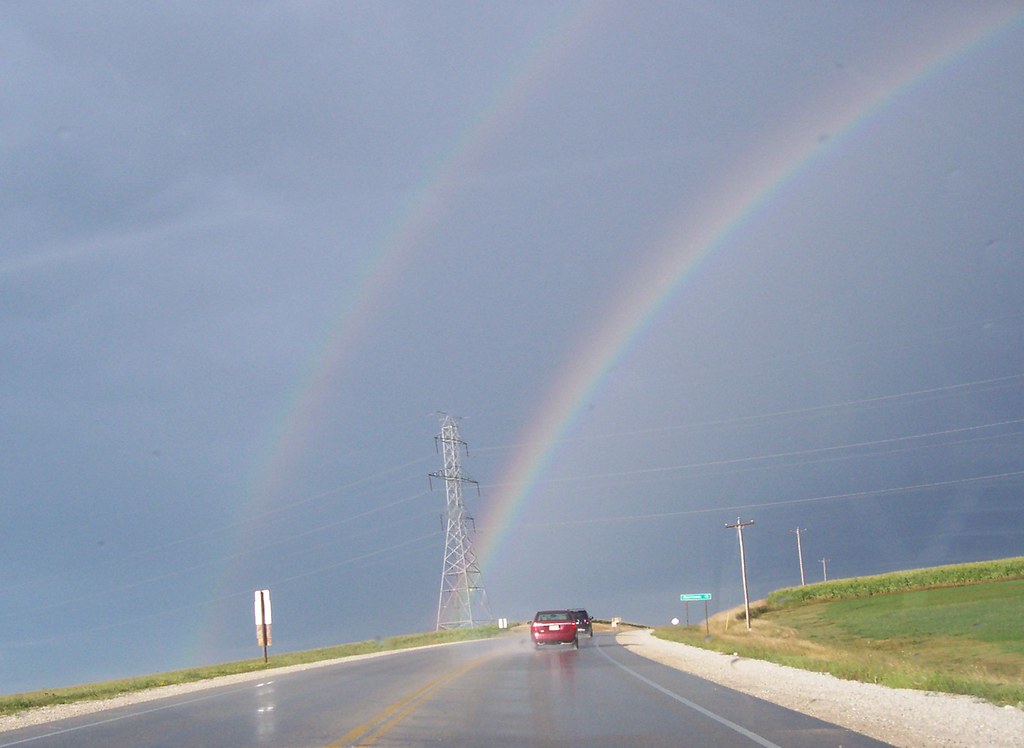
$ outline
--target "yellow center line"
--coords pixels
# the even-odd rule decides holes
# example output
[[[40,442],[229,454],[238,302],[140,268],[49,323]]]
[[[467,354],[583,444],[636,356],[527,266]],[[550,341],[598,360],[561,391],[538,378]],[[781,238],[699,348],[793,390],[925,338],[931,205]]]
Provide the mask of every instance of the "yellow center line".
[[[337,742],[330,744],[325,748],[341,748],[345,746],[371,746],[410,714],[436,690],[460,677],[493,655],[482,655],[436,677],[420,688],[394,702],[341,737]]]

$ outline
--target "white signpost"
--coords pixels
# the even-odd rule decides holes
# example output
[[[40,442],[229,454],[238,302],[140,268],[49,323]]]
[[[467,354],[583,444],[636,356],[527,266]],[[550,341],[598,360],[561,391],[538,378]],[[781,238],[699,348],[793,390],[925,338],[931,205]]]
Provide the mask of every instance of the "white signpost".
[[[271,629],[272,617],[270,595],[270,590],[257,590],[254,594],[254,607],[257,641],[258,645],[263,647],[264,657],[264,663],[268,661],[267,649],[271,642]]]

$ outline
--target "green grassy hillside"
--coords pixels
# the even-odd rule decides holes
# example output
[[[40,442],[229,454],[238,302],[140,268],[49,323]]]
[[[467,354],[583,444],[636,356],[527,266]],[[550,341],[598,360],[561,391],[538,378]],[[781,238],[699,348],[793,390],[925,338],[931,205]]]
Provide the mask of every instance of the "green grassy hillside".
[[[939,567],[779,590],[754,607],[751,631],[746,630],[743,609],[714,616],[708,638],[703,625],[657,629],[655,634],[663,638],[836,675],[840,677],[893,686],[973,695],[1001,704],[1020,704],[1024,697],[1024,557],[1002,561]]]

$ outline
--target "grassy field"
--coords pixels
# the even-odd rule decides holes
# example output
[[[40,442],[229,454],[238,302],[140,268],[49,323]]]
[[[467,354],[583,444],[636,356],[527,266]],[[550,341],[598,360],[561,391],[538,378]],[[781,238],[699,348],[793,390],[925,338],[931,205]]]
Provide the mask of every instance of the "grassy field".
[[[311,663],[356,655],[443,643],[492,637],[499,634],[497,626],[484,626],[470,629],[456,629],[439,632],[401,636],[366,641],[326,648],[273,655],[265,665],[262,658],[169,672],[122,680],[104,682],[64,688],[0,696],[0,715],[16,714],[35,707],[111,698],[130,692],[168,685],[195,682],[225,675],[270,670],[291,665]]]
[[[709,637],[705,637],[705,625],[656,629],[662,638],[832,674],[840,677],[897,687],[973,695],[1000,704],[1021,704],[1024,694],[1024,558],[981,564],[968,564],[846,580],[778,591],[752,608],[752,630],[746,631],[743,608],[713,617]]]

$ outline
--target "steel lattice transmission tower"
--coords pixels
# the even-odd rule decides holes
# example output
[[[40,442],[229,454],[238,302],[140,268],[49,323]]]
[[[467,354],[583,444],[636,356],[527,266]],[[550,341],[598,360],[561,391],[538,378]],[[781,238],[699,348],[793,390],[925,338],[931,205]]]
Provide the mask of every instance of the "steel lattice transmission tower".
[[[462,489],[464,483],[478,483],[463,475],[460,460],[460,449],[468,449],[460,437],[457,419],[441,412],[441,432],[434,440],[441,445],[444,459],[444,472],[432,472],[429,477],[444,480],[446,492],[446,538],[436,629],[468,628],[493,621],[470,536],[470,529],[473,519],[466,511]]]

